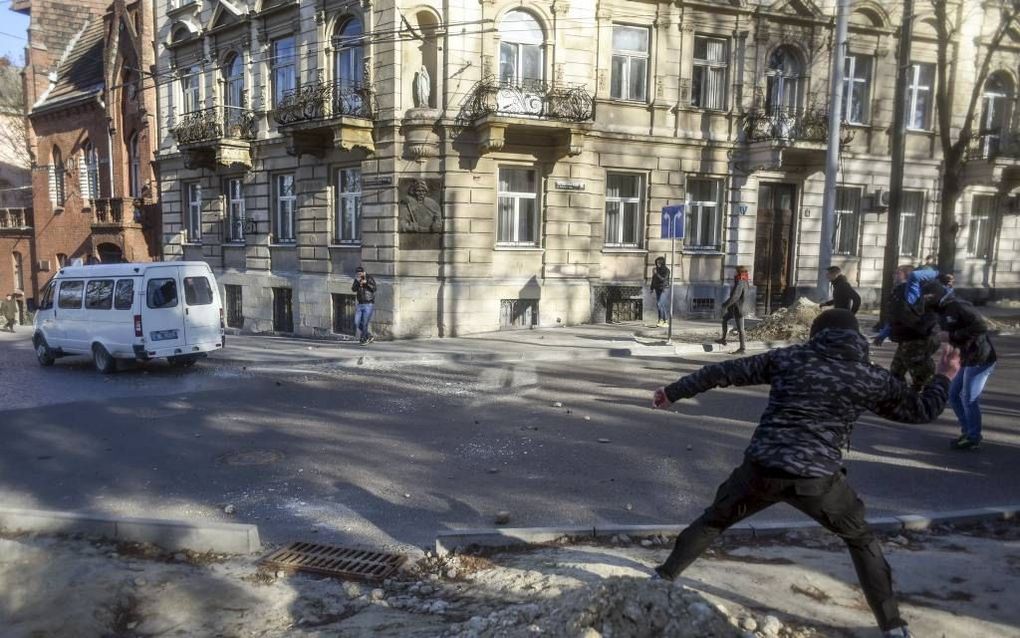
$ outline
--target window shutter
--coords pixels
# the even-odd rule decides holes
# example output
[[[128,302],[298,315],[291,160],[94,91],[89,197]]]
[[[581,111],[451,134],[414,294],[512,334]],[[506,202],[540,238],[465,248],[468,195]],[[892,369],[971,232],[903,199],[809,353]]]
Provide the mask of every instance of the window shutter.
[[[79,191],[83,200],[87,200],[91,197],[91,193],[89,187],[88,162],[88,156],[83,152],[78,164]]]
[[[57,193],[57,176],[56,172],[57,168],[53,164],[47,166],[48,178],[48,184],[49,194],[51,202],[54,206],[58,206],[62,202],[58,202]]]

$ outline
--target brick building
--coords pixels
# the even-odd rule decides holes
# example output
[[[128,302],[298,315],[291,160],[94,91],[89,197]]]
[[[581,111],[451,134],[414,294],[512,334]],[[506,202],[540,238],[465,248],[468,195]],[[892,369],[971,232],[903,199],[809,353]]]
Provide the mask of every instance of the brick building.
[[[60,266],[80,258],[84,263],[152,260],[160,255],[160,215],[151,160],[153,137],[150,126],[154,103],[152,84],[145,81],[152,69],[150,1],[82,0],[73,3],[50,0],[16,0],[11,9],[31,15],[25,84],[30,148],[34,161],[32,174],[34,231],[30,297],[35,295]]]

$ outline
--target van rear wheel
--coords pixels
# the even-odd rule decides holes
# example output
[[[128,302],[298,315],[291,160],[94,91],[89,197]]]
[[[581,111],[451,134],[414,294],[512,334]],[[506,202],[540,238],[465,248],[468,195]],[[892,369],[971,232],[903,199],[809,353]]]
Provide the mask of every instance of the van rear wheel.
[[[168,361],[172,367],[183,368],[189,368],[199,361],[197,356],[183,355],[181,356],[174,356],[168,357]]]
[[[116,361],[101,344],[94,344],[92,349],[93,353],[93,358],[95,366],[98,372],[105,374],[116,372]]]
[[[40,336],[35,339],[35,351],[39,364],[45,367],[54,365],[55,357],[43,337]]]

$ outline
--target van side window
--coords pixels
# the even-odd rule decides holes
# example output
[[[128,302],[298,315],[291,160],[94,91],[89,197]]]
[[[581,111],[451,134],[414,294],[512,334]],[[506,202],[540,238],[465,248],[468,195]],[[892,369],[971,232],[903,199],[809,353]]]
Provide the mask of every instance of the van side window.
[[[53,308],[53,294],[56,287],[56,283],[50,282],[46,286],[42,296],[40,304],[38,308],[40,310],[48,310]]]
[[[147,303],[149,308],[156,309],[176,307],[178,301],[176,280],[167,278],[169,279],[154,279],[149,281],[147,287]]]
[[[118,310],[129,310],[132,308],[134,295],[133,285],[134,281],[131,279],[122,279],[117,281],[116,286],[114,307]]]
[[[184,278],[183,283],[185,290],[185,298],[186,304],[190,306],[203,305],[210,305],[213,301],[213,294],[208,279],[203,276],[199,277],[188,277]]]
[[[85,309],[98,309],[107,310],[111,309],[112,305],[114,282],[113,280],[92,280],[87,283],[85,295]]]
[[[80,309],[82,305],[84,281],[63,281],[60,285],[58,296],[58,306],[62,309]]]

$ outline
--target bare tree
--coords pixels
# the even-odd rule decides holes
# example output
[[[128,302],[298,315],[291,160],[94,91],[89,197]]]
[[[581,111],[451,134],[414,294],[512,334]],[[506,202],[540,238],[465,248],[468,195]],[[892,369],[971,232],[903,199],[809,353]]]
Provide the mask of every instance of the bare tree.
[[[30,167],[32,158],[30,154],[27,121],[25,110],[23,84],[20,70],[6,57],[0,57],[0,146],[2,150],[0,160],[19,167]]]
[[[974,132],[985,84],[995,55],[1001,50],[1003,40],[1010,31],[1020,27],[1020,0],[1000,0],[994,3],[980,3],[956,0],[929,0],[934,10],[934,24],[939,43],[937,51],[935,100],[937,110],[938,136],[943,158],[940,206],[938,263],[943,271],[954,271],[959,227],[956,215],[956,206],[965,187],[964,176],[970,148],[980,131]],[[991,19],[993,30],[987,39],[980,37],[975,38],[976,54],[974,65],[976,72],[959,128],[954,130],[954,124],[958,76],[971,65],[957,56],[961,30],[969,16],[964,13],[969,10],[987,12],[982,21]],[[981,36],[989,32],[988,26],[982,24]],[[953,62],[957,60],[961,67],[954,72]]]

